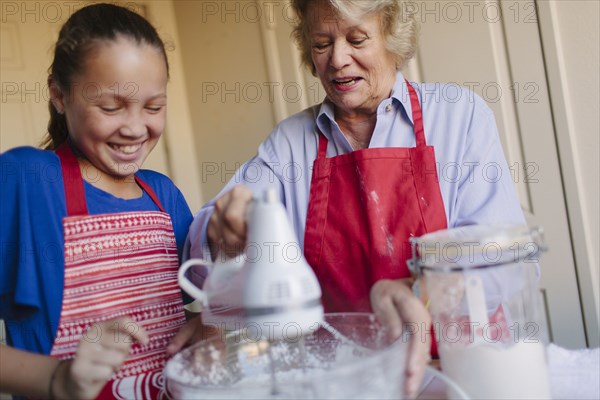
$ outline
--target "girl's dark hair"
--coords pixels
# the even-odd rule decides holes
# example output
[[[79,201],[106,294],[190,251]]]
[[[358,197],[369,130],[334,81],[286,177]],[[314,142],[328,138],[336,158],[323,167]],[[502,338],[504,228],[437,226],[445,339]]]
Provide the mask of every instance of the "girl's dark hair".
[[[49,69],[49,73],[53,80],[63,93],[71,95],[73,77],[81,72],[85,65],[86,58],[98,43],[109,41],[114,41],[120,36],[133,40],[138,44],[144,43],[152,46],[160,50],[164,57],[168,73],[168,63],[164,43],[153,26],[143,17],[129,9],[111,4],[94,4],[83,8],[72,14],[61,29],[55,48],[53,61]],[[49,105],[50,117],[48,128],[48,133],[40,145],[46,149],[54,150],[67,140],[68,134],[66,119],[64,114],[59,114],[50,101]]]

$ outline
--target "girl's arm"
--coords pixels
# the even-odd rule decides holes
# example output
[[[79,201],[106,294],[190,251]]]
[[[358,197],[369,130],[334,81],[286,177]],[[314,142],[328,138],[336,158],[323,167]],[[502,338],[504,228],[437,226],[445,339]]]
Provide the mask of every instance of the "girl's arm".
[[[50,381],[60,362],[58,359],[51,357],[18,350],[5,345],[0,345],[0,391],[18,395],[23,395],[34,398],[50,398]],[[54,379],[58,379],[55,374]]]
[[[114,373],[119,370],[129,353],[133,340],[141,342],[144,346],[148,341],[148,337],[145,331],[141,328],[132,333],[128,328],[134,323],[129,317],[121,317],[95,325],[94,330],[103,333],[97,341],[80,340],[74,359],[62,362],[56,358],[26,352],[2,345],[0,349],[0,389],[5,392],[37,398],[68,399],[94,399]]]

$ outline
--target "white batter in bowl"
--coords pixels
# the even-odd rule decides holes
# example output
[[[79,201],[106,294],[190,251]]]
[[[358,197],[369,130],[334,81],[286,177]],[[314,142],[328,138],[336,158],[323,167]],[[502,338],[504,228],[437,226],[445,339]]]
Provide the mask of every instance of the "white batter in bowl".
[[[292,334],[289,340],[270,343],[263,340],[253,340],[250,333],[238,330],[235,334],[221,335],[200,342],[181,351],[167,363],[164,373],[169,396],[173,399],[266,399],[270,398],[323,399],[402,399],[402,393],[406,350],[408,345],[405,335],[391,344],[384,327],[377,323],[374,315],[366,313],[338,313],[325,315],[326,328],[321,328],[312,334],[304,337],[304,343]]]

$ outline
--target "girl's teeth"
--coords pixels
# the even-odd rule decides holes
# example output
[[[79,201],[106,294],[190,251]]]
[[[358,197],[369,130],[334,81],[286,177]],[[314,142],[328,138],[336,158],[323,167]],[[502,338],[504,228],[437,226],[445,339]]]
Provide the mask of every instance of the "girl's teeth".
[[[113,145],[112,147],[116,150],[123,153],[127,154],[131,154],[137,151],[140,147],[140,145],[117,146],[115,146]]]

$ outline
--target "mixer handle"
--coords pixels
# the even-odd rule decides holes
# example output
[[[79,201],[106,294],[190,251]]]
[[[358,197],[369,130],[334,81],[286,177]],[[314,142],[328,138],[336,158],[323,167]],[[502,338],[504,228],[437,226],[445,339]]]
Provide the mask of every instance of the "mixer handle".
[[[180,266],[178,273],[178,282],[180,287],[187,293],[202,304],[203,308],[208,306],[208,297],[205,291],[200,289],[185,276],[185,274],[190,267],[198,265],[203,265],[207,267],[211,267],[213,263],[202,259],[189,259]]]

